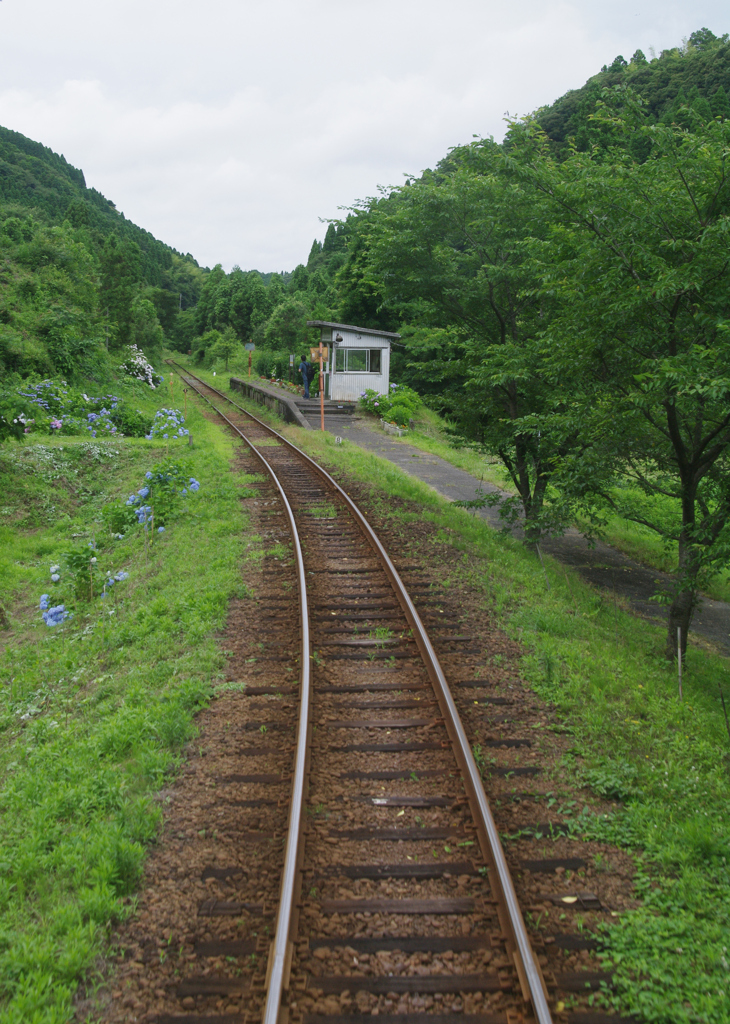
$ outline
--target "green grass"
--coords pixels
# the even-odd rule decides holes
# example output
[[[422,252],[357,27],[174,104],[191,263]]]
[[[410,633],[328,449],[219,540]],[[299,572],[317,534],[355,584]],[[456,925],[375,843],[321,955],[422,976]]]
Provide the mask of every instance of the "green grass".
[[[188,422],[195,444],[170,451],[189,460],[190,473],[202,483],[149,548],[137,526],[115,541],[99,523],[103,506],[120,502],[144,484],[144,472],[166,455],[165,449],[141,439],[89,442],[74,438],[32,438],[24,445],[7,444],[0,449],[4,525],[0,533],[0,582],[11,636],[0,658],[0,807],[4,823],[0,843],[0,1019],[8,1024],[32,1021],[47,1024],[70,1020],[75,987],[104,947],[111,923],[133,910],[133,893],[141,878],[146,845],[155,840],[161,816],[154,794],[178,767],[186,743],[195,735],[194,713],[208,701],[216,681],[224,678],[225,660],[214,634],[224,624],[229,597],[241,593],[240,572],[250,534],[239,498],[250,492],[252,478],[231,471],[232,441],[188,403]],[[127,570],[130,578],[114,586],[110,600],[74,601],[62,578],[55,590],[48,569],[69,550],[95,539],[101,570]],[[44,625],[37,605],[43,592],[73,604],[74,617],[53,630]],[[139,399],[151,409],[172,404],[168,390]]]

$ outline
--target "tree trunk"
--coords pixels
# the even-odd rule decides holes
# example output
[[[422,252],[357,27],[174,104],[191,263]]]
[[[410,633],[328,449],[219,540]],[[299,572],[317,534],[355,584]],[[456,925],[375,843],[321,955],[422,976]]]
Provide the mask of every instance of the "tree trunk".
[[[697,579],[701,562],[701,557],[695,546],[690,543],[687,535],[688,531],[684,527],[679,541],[679,557],[677,573],[677,590],[670,606],[666,652],[667,660],[672,661],[677,659],[678,641],[677,631],[681,628],[681,648],[683,657],[686,652],[688,635],[697,601]],[[692,502],[692,521],[694,518],[694,502]]]
[[[696,602],[696,590],[682,590],[675,597],[670,607],[666,652],[667,660],[672,661],[677,659],[678,643],[678,629],[681,629],[681,648],[683,657],[686,652],[688,634]]]

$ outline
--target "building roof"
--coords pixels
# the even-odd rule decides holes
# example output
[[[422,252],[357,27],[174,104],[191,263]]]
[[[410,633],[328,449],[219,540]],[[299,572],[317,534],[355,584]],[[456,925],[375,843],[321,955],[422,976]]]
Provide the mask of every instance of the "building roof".
[[[367,334],[381,337],[398,339],[402,336],[397,333],[373,329],[365,328],[339,323],[316,320],[312,321],[307,321],[307,326],[314,327],[326,327],[351,331],[361,334]]]

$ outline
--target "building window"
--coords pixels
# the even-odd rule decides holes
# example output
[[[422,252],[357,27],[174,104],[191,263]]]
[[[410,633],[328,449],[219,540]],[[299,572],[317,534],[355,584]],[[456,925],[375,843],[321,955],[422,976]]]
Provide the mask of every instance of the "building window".
[[[335,352],[335,372],[370,373],[381,373],[381,349],[373,349],[337,348]]]

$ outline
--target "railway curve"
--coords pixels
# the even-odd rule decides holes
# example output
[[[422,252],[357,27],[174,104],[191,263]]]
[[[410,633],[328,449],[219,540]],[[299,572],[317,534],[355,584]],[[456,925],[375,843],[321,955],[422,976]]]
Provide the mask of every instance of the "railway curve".
[[[171,363],[179,375],[252,450],[276,488],[287,522],[296,569],[301,649],[297,740],[275,933],[269,951],[260,1018],[267,1024],[304,1017],[327,1024],[341,1024],[341,1015],[330,1011],[335,1003],[350,1005],[341,995],[357,992],[357,1006],[369,1014],[387,1009],[388,995],[406,993],[412,1010],[437,1007],[442,1000],[464,992],[476,993],[493,1012],[479,1019],[552,1021],[544,980],[527,933],[498,834],[464,728],[428,632],[391,559],[356,504],[323,468],[272,428],[183,367]],[[354,967],[377,958],[364,950],[400,945],[445,963],[453,953],[467,962],[470,974],[385,974],[356,972],[313,975],[311,957],[324,949],[344,948]],[[398,898],[322,899],[325,916],[343,922],[354,934],[339,937],[345,945],[301,932],[303,878],[310,884],[324,877],[354,879],[370,893],[387,881],[397,886]],[[317,775],[348,781],[351,792],[340,792],[340,801],[373,807],[374,819],[357,815],[358,828],[331,830],[307,825],[305,802]],[[324,654],[324,663],[340,662],[339,686],[324,683],[321,706],[313,704],[329,736],[375,740],[394,734],[408,737],[407,743],[354,743],[311,748],[313,698],[310,665]],[[364,795],[358,790],[383,782],[439,780],[459,778],[449,794]],[[458,851],[473,845],[475,838],[482,860],[446,859],[422,865],[424,844]],[[414,819],[417,828],[379,828],[384,809]],[[351,849],[349,860],[371,862],[331,864],[330,843]],[[454,899],[445,895],[454,876],[475,895]],[[382,864],[390,843],[407,852],[405,863]],[[330,521],[306,514],[315,507],[335,508],[336,535]],[[371,937],[361,925],[364,916],[389,938]],[[415,700],[381,702],[384,695],[417,694]],[[412,710],[431,704],[427,718],[413,718]],[[379,712],[375,718],[352,718],[354,712]],[[406,708],[412,712],[402,718],[382,716]],[[421,935],[402,938],[403,923]],[[426,814],[439,819],[435,829],[423,820]],[[375,759],[383,771],[363,771]],[[301,1011],[314,999],[315,1014]],[[328,626],[309,625],[309,615]],[[355,694],[366,700],[354,706]]]

